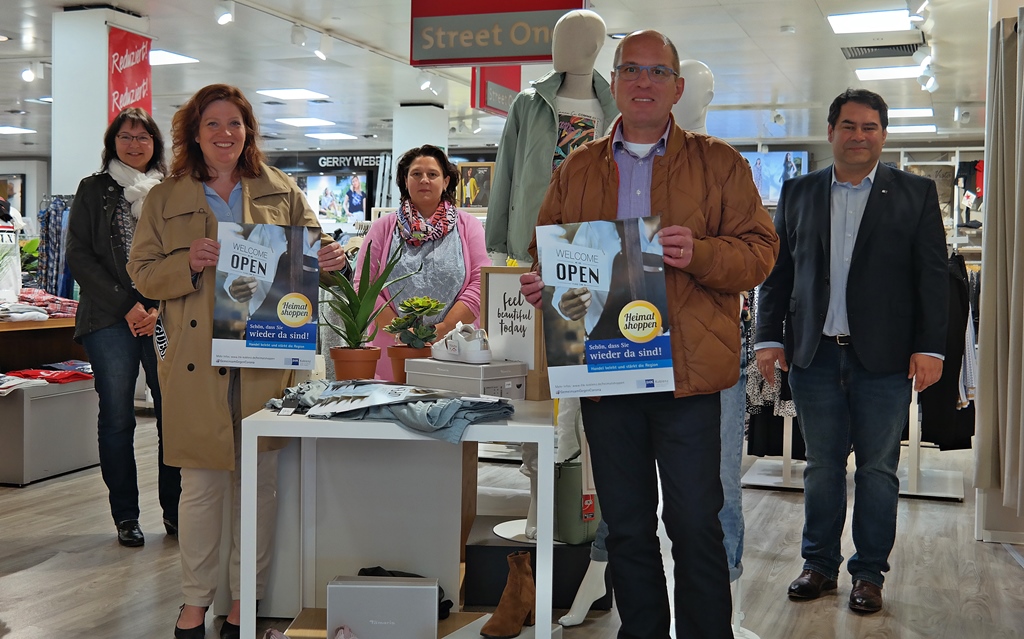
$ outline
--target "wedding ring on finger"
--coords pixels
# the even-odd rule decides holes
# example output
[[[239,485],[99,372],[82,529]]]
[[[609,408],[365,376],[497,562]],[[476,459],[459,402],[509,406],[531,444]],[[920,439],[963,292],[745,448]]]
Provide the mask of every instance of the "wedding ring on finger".
[[[680,260],[683,256],[684,249],[681,245],[679,248],[679,258]]]

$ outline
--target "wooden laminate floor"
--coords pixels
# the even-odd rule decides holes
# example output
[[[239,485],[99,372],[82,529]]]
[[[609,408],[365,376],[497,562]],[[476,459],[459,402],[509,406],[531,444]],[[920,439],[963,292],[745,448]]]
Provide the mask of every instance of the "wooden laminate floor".
[[[884,591],[887,606],[881,614],[863,617],[850,612],[846,605],[850,586],[844,574],[838,594],[807,603],[791,603],[785,596],[786,586],[800,571],[799,545],[802,520],[802,494],[744,489],[744,509],[746,520],[743,587],[745,627],[765,639],[927,638],[932,639],[1024,638],[1024,569],[1004,546],[973,541],[974,501],[971,489],[964,503],[906,499],[900,501],[898,537]],[[143,500],[142,526],[148,538],[144,548],[121,548],[116,540],[98,467],[21,488],[0,487],[0,639],[122,638],[169,639],[180,602],[177,543],[164,535],[156,502],[155,463],[156,438],[152,419],[141,420],[137,444]],[[614,639],[618,622],[614,609],[610,612],[591,612],[585,624],[564,630],[565,639]],[[513,488],[526,486],[513,464],[481,464],[480,485]],[[925,467],[961,470],[970,481],[972,459],[970,451],[943,453],[924,451]],[[260,637],[267,626],[284,630],[288,621],[260,619]],[[216,638],[221,619],[208,617],[208,638]],[[847,531],[843,554],[852,553],[852,544]]]

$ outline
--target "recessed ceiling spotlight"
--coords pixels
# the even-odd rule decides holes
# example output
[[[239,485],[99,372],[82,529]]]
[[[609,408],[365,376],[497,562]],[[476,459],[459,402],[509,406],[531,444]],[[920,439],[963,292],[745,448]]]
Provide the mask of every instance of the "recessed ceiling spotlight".
[[[9,37],[5,35],[1,34],[0,35],[0,42],[4,42],[9,40]]]
[[[792,25],[784,25],[780,27],[780,33],[784,35],[792,35],[796,33],[796,27]]]
[[[625,32],[616,32],[614,33],[609,33],[608,35],[610,39],[616,40],[620,40],[625,38],[629,34]]]
[[[429,75],[425,72],[421,72],[419,75],[418,80],[419,87],[422,92],[430,88],[431,84],[431,79]]]

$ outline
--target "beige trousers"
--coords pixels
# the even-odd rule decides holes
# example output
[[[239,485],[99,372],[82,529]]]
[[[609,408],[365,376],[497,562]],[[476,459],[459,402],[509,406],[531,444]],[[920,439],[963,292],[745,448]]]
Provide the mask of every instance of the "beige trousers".
[[[229,579],[232,600],[240,599],[240,486],[241,474],[240,451],[240,400],[237,368],[231,372],[230,397],[234,427],[235,449],[235,471],[187,468],[181,468],[181,496],[179,502],[179,544],[182,569],[182,591],[185,604],[204,607],[212,604],[220,577],[220,554],[224,532],[230,532]],[[263,599],[276,521],[278,451],[258,453],[257,466],[257,524],[256,599]],[[231,501],[230,525],[226,531],[224,524],[224,510],[226,499]]]

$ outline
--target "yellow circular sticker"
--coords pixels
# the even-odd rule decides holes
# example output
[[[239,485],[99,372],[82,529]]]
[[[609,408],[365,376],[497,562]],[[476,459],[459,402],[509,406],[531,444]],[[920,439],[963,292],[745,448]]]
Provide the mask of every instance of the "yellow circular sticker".
[[[618,319],[618,325],[623,335],[632,342],[639,343],[649,342],[662,333],[662,320],[659,310],[652,304],[646,301],[640,300],[627,303],[620,313]]]
[[[277,309],[278,317],[282,323],[290,327],[299,327],[308,323],[312,317],[312,305],[307,297],[299,293],[294,292],[284,295],[278,304]]]

